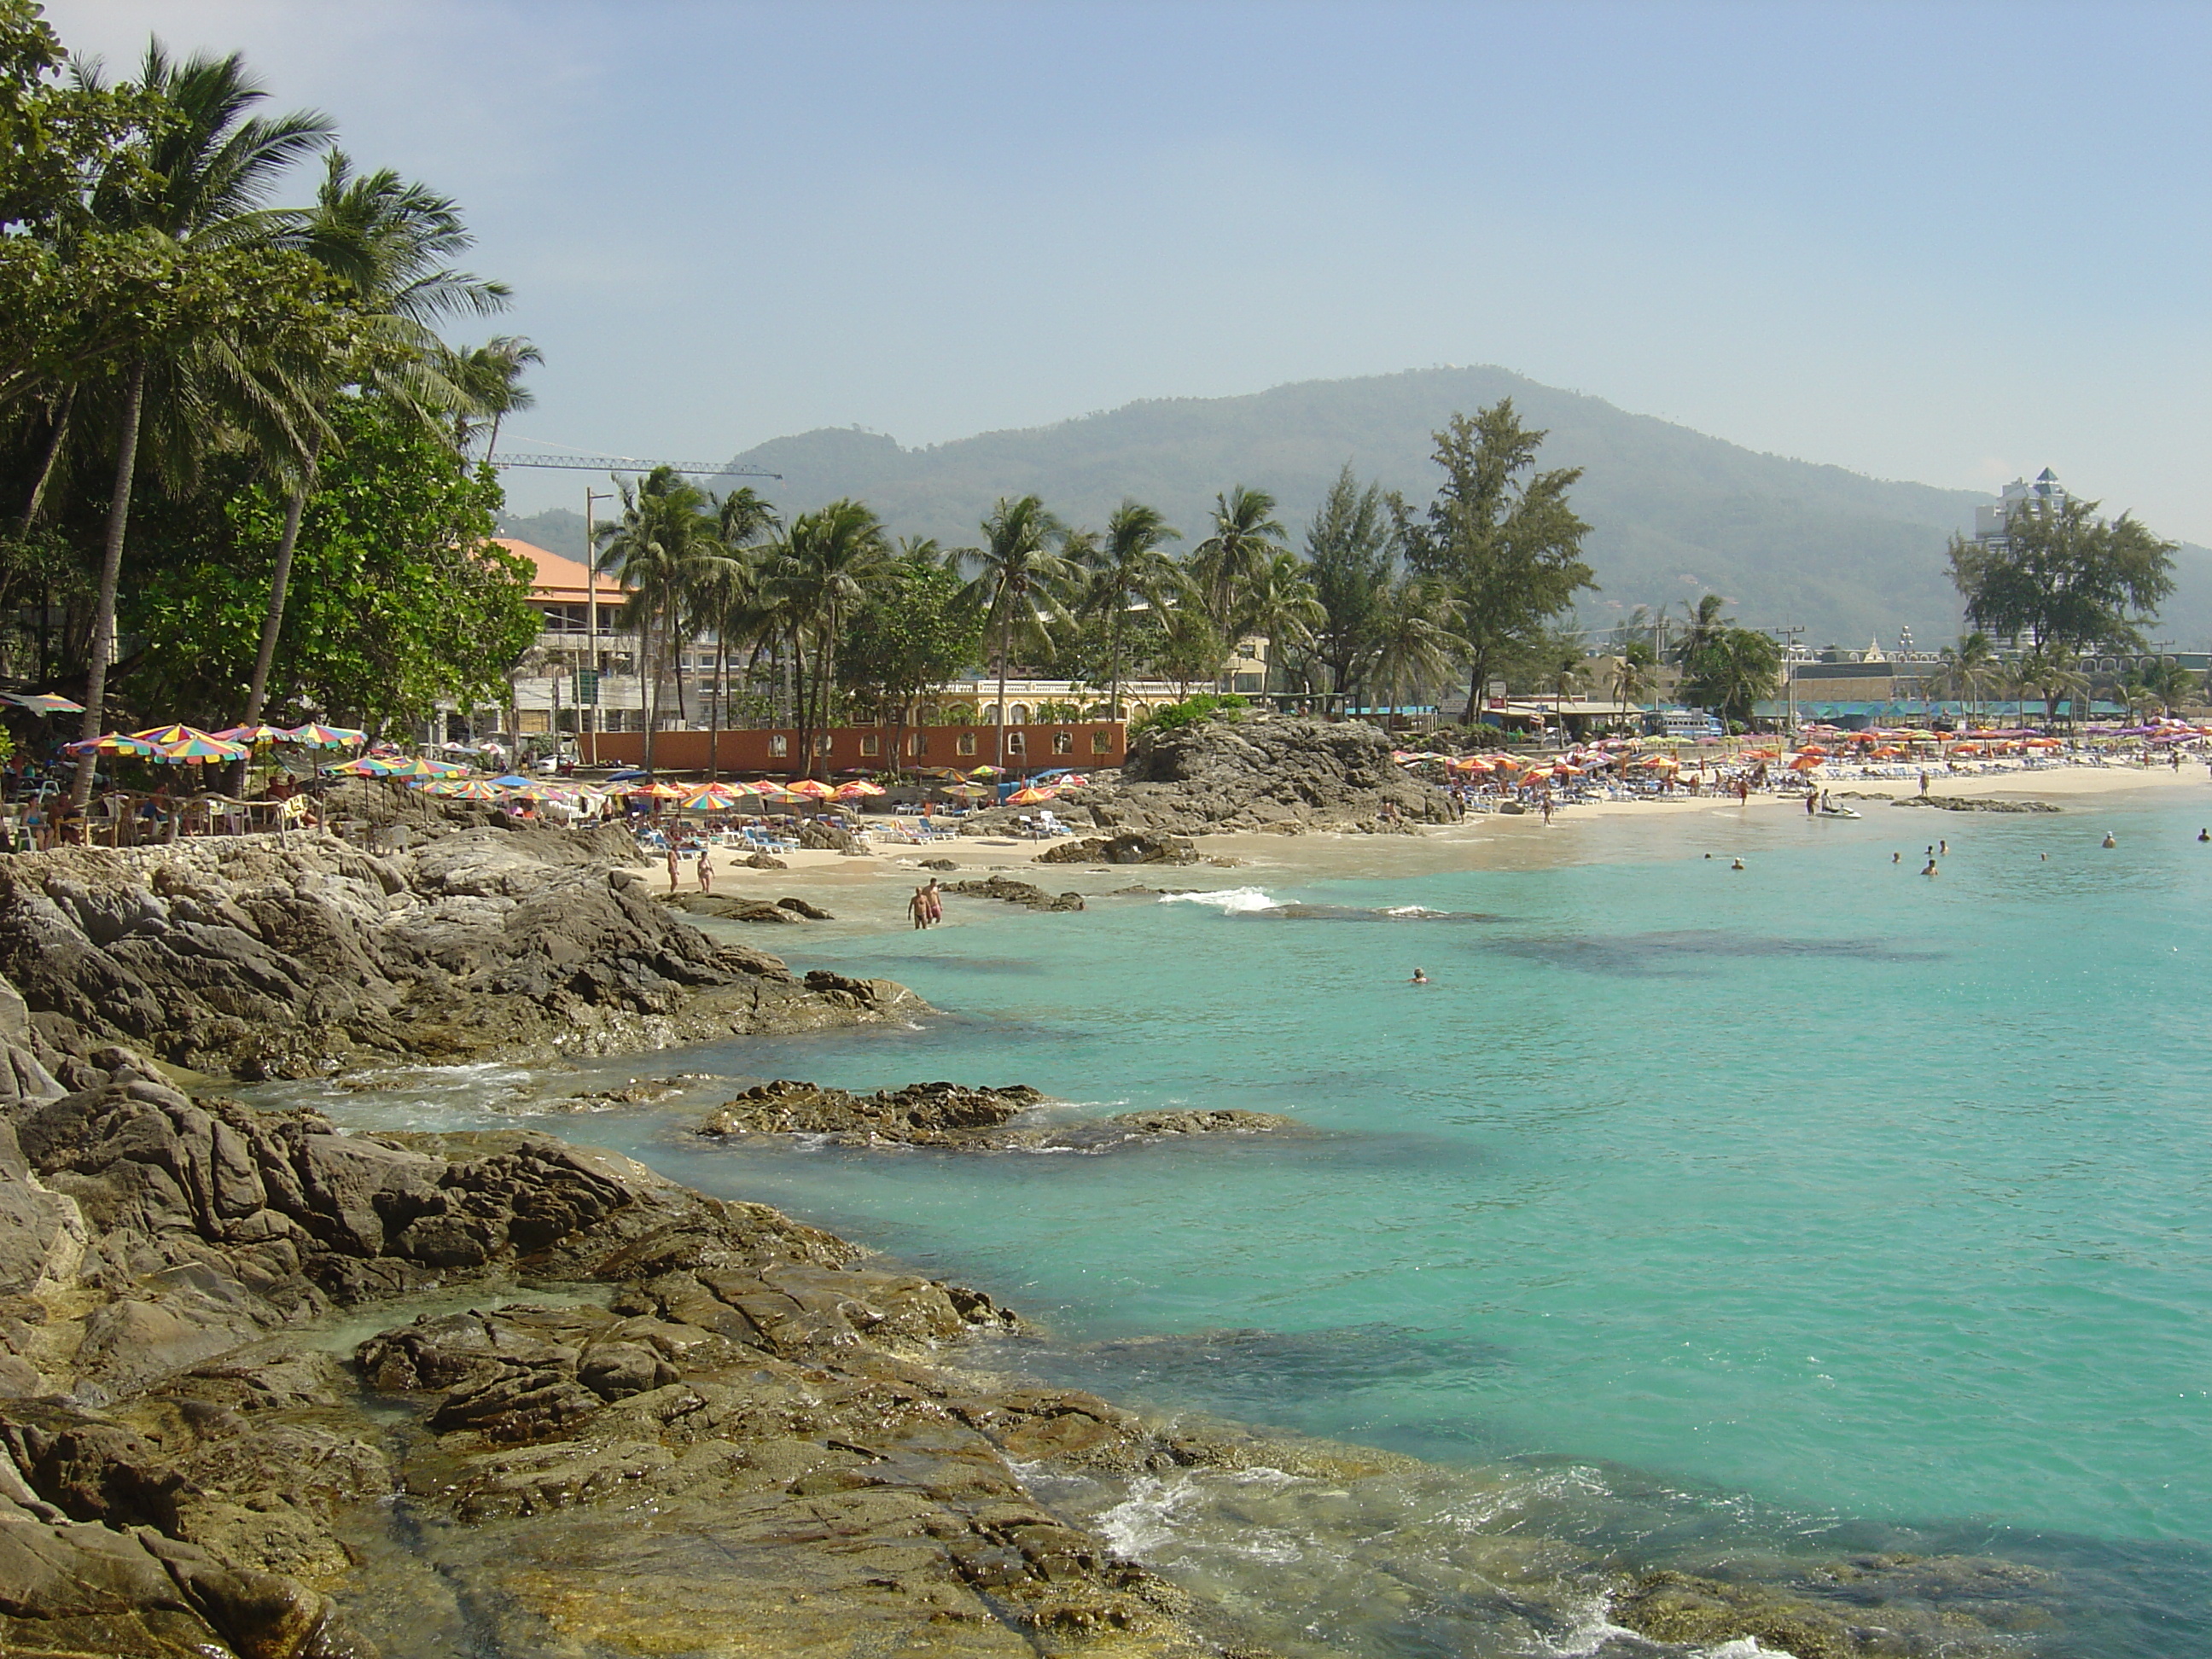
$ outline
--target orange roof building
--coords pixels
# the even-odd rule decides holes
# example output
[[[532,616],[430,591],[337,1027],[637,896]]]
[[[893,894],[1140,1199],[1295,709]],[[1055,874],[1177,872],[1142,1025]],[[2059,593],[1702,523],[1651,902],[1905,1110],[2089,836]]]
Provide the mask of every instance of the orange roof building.
[[[532,599],[538,606],[586,606],[590,599],[586,584],[592,580],[585,564],[516,538],[493,538],[494,545],[532,561],[536,572]],[[628,597],[626,590],[612,577],[602,572],[597,580],[599,603],[602,608],[622,605]]]

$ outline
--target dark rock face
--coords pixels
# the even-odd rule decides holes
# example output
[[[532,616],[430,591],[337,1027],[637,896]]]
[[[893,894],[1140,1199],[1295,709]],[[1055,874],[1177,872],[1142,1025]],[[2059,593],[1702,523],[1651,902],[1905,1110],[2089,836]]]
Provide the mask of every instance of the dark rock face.
[[[719,945],[674,916],[634,873],[601,861],[601,833],[483,830],[450,834],[394,858],[370,857],[326,835],[214,839],[138,850],[70,849],[14,857],[0,872],[0,969],[21,992],[26,1018],[21,1045],[52,1071],[61,1059],[124,1041],[194,1070],[255,1079],[313,1075],[362,1058],[442,1060],[626,1051],[723,1034],[802,1030],[878,1018],[919,1005],[886,981],[876,1001],[828,1003],[796,983],[775,958]]]
[[[757,852],[738,861],[748,867],[767,870],[788,869],[788,862],[764,852]]]
[[[798,915],[769,902],[732,895],[679,892],[662,895],[660,902],[689,914],[757,923],[775,924],[797,923],[803,919]]]
[[[848,832],[817,819],[809,818],[801,823],[796,837],[800,848],[836,851],[843,854],[857,855],[866,854],[867,848],[859,838]]]
[[[2039,800],[2001,799],[1990,797],[1956,797],[1915,794],[1896,799],[1892,804],[1898,806],[1933,808],[1953,811],[2020,814],[2036,813],[2056,813],[2063,810],[2054,804]]]
[[[1087,837],[1071,842],[1055,844],[1036,856],[1036,863],[1133,865],[1149,864],[1186,865],[1200,861],[1194,847],[1188,836],[1157,835],[1143,831],[1130,831],[1108,837]]]
[[[794,897],[786,897],[776,901],[777,908],[814,921],[830,921],[836,920],[832,913],[804,899]]]
[[[1034,885],[996,874],[986,879],[946,883],[941,890],[948,894],[996,899],[1041,911],[1082,911],[1085,907],[1081,896],[1073,891],[1054,896]]]
[[[1118,782],[1065,791],[1053,805],[1070,826],[1115,832],[1140,830],[1174,836],[1262,830],[1291,833],[1323,829],[1394,833],[1419,823],[1450,822],[1449,801],[1440,790],[1407,775],[1391,760],[1388,736],[1367,725],[1264,716],[1176,731],[1147,730],[1134,739]],[[962,825],[962,834],[1004,834],[1015,815],[1002,809],[974,816]]]

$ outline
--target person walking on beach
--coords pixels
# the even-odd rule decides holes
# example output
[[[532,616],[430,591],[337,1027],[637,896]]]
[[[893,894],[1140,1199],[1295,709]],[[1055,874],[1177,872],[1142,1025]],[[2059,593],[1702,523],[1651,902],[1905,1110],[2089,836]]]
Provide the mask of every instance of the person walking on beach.
[[[908,905],[913,929],[917,931],[925,930],[929,927],[928,912],[929,902],[925,888],[916,888],[911,896]]]
[[[1814,816],[1818,809],[1818,793],[1808,793],[1806,801],[1806,811],[1808,816]]]
[[[700,847],[697,876],[700,892],[703,895],[711,894],[713,871],[711,859],[711,843],[702,841]]]
[[[677,892],[678,886],[680,866],[680,856],[677,842],[672,838],[667,846],[665,863],[669,882],[669,890],[672,896]]]
[[[922,890],[928,926],[933,927],[941,923],[943,915],[942,904],[942,890],[938,878],[933,876]]]
[[[1925,795],[1929,793],[1929,777],[1928,773],[1923,768],[1918,774],[1918,793],[1922,795]]]

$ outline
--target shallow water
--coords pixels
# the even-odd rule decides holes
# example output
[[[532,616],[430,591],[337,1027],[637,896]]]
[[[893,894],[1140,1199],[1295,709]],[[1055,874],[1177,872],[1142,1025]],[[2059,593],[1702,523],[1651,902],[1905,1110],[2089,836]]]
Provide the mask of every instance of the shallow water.
[[[2212,1650],[2212,1161],[2200,976],[2212,945],[2212,848],[2193,840],[2210,801],[2021,817],[1897,811],[1856,822],[1697,827],[1658,859],[1355,882],[1222,881],[1211,899],[1107,898],[1077,916],[954,901],[955,927],[837,941],[832,966],[903,979],[947,1013],[919,1029],[714,1047],[598,1066],[555,1093],[632,1075],[795,1076],[859,1089],[926,1079],[1028,1083],[1100,1110],[1193,1104],[1292,1113],[1324,1134],[1158,1145],[1101,1156],[969,1155],[690,1143],[679,1130],[727,1085],[694,1084],[685,1102],[547,1122],[571,1138],[618,1146],[696,1186],[769,1201],[1000,1297],[1054,1333],[1026,1363],[1117,1397],[1393,1448],[1460,1467],[1448,1480],[1517,1492],[1589,1559],[1667,1564],[1831,1559],[1855,1549],[1998,1555],[2053,1575],[2032,1597],[2053,1622],[2007,1637],[2022,1652],[2106,1659]],[[1311,1558],[1315,1642],[1370,1653],[1565,1650],[1560,1629],[1516,1632],[1403,1597],[1363,1623],[1348,1583],[1383,1571],[1375,1554],[1323,1544],[1325,1504],[1271,1498],[1264,1522],[1208,1497],[1097,1493],[1152,1558],[1228,1593],[1285,1595],[1280,1564],[1251,1557],[1243,1592],[1220,1551],[1243,1533]],[[459,1126],[528,1101],[543,1079],[477,1067],[321,1102],[356,1125]],[[1395,1571],[1442,1571],[1449,1500],[1395,1488]],[[1919,876],[1919,846],[1949,840],[1940,878]]]

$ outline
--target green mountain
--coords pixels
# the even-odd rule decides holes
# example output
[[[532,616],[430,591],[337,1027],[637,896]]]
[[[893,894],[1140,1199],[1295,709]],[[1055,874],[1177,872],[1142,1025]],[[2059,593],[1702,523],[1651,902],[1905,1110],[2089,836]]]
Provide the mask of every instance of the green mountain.
[[[734,458],[731,466],[781,473],[781,480],[715,478],[711,489],[750,481],[788,514],[848,494],[866,499],[899,534],[933,534],[950,546],[974,541],[978,522],[998,495],[1034,492],[1069,521],[1097,526],[1125,495],[1156,504],[1194,540],[1215,493],[1239,482],[1274,493],[1295,540],[1341,465],[1420,500],[1433,489],[1430,434],[1450,416],[1510,396],[1528,422],[1549,430],[1541,464],[1583,467],[1573,501],[1594,529],[1585,548],[1601,588],[1580,605],[1583,623],[1601,627],[1634,605],[1680,605],[1714,590],[1747,625],[1803,624],[1808,644],[1893,644],[1901,625],[1924,647],[1949,639],[1960,626],[1957,601],[1944,574],[1943,544],[1990,495],[1868,477],[1845,470],[1760,453],[1484,366],[1295,384],[1244,397],[1146,401],[1045,428],[991,433],[916,450],[860,429],[823,429],[769,441]],[[2189,648],[2212,641],[2212,555],[2192,547],[2182,556],[2181,585],[2156,634]],[[580,517],[558,512],[515,522],[514,532],[559,550],[554,533],[581,548]]]

